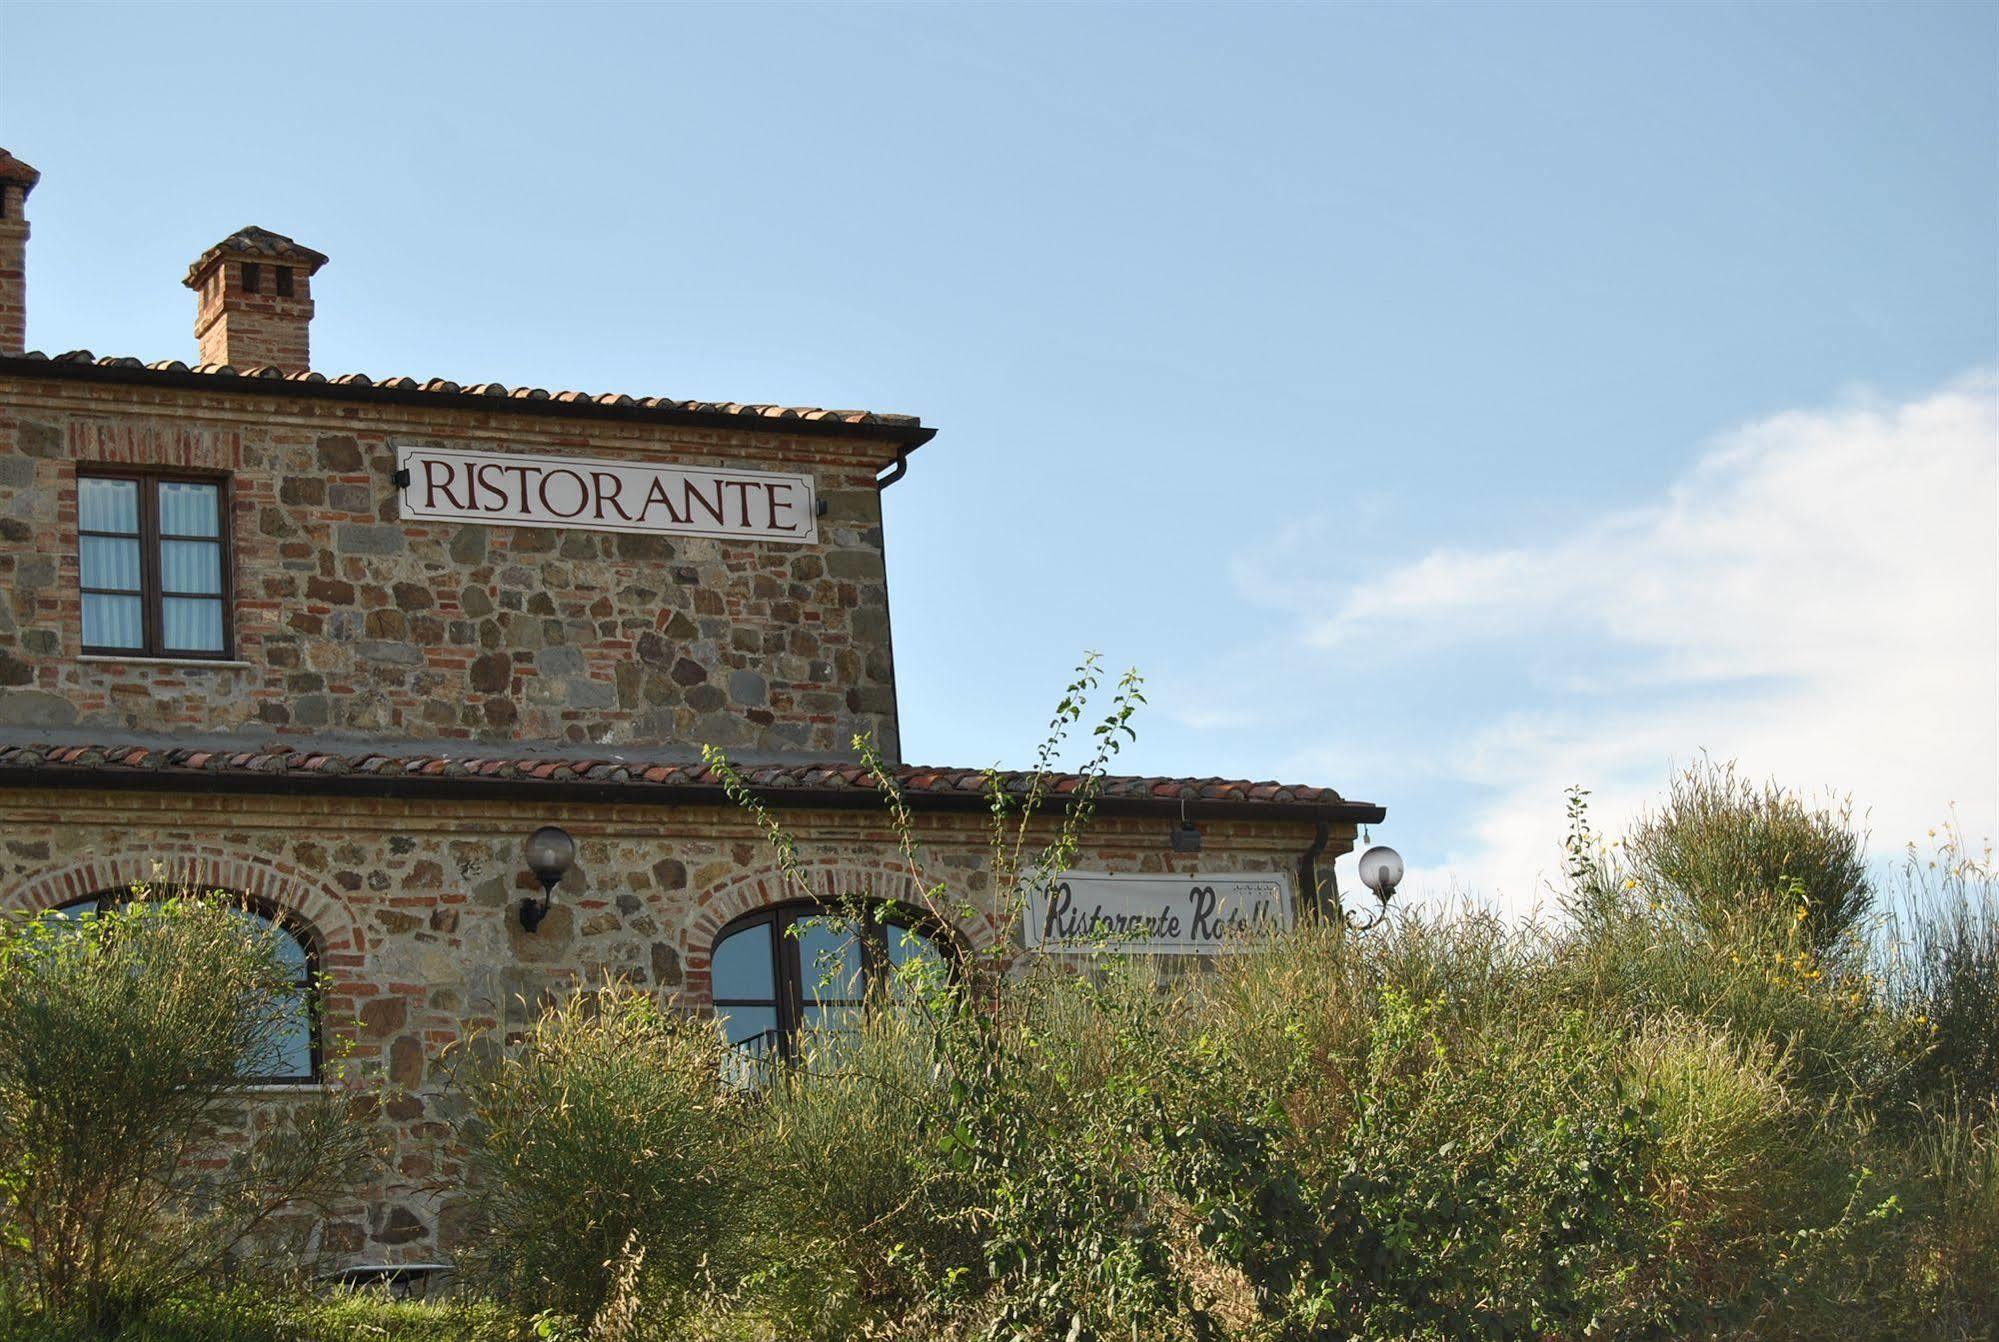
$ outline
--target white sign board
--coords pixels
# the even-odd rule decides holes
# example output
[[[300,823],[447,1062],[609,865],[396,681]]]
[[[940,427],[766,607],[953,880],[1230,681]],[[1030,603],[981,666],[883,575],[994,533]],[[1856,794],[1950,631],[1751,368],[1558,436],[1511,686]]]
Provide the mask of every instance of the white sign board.
[[[401,516],[409,520],[438,519],[481,524],[670,534],[772,542],[812,543],[817,537],[814,479],[807,475],[675,466],[403,445],[397,448],[401,487]]]
[[[1168,955],[1217,953],[1241,949],[1258,936],[1290,929],[1295,921],[1291,882],[1284,872],[1177,875],[1062,872],[1029,889],[1024,917],[1026,945],[1031,949],[1071,953],[1107,950],[1126,953]]]

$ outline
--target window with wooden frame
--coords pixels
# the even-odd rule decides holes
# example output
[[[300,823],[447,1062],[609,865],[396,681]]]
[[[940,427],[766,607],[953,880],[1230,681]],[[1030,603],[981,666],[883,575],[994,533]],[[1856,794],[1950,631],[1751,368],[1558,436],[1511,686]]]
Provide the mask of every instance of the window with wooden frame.
[[[216,476],[87,468],[78,475],[78,540],[83,653],[185,658],[227,658],[233,656],[227,480]]]
[[[320,1035],[319,977],[320,961],[317,939],[301,922],[266,901],[234,895],[232,911],[250,925],[258,937],[270,937],[272,950],[291,982],[291,991],[275,1001],[261,1019],[261,1032],[252,1056],[244,1060],[241,1079],[252,1084],[311,1084],[321,1080],[323,1057]],[[130,894],[112,891],[71,900],[48,911],[50,916],[67,921],[93,917],[129,903]]]
[[[896,970],[911,960],[930,961],[941,972],[947,964],[937,938],[916,917],[891,905],[875,907],[864,918],[827,904],[801,903],[757,911],[733,922],[716,938],[711,959],[711,1001],[731,1045],[753,1057],[797,1059],[811,1036],[848,1032],[869,999],[892,983]]]

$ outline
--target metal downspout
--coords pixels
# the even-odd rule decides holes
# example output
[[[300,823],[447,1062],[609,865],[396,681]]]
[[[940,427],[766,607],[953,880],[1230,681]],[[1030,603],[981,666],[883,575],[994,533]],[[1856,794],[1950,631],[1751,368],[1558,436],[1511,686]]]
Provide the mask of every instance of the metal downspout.
[[[1328,917],[1327,892],[1321,889],[1318,873],[1317,860],[1328,846],[1330,835],[1330,822],[1322,817],[1317,823],[1314,841],[1302,854],[1299,861],[1301,891],[1310,896],[1312,916],[1317,917]],[[1331,908],[1338,909],[1338,896],[1336,875],[1329,872],[1327,880],[1331,888]]]

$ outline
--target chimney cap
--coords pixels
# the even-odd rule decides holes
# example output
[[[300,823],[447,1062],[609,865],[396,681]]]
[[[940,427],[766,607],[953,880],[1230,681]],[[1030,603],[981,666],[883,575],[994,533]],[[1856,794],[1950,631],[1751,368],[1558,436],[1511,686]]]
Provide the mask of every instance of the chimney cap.
[[[42,177],[38,170],[15,157],[7,150],[0,148],[0,182],[12,183],[19,186],[25,199]]]
[[[214,264],[224,257],[244,257],[290,263],[303,267],[310,276],[329,260],[325,254],[303,246],[286,236],[251,224],[238,230],[205,251],[191,266],[183,282],[189,288],[200,288],[200,277]]]

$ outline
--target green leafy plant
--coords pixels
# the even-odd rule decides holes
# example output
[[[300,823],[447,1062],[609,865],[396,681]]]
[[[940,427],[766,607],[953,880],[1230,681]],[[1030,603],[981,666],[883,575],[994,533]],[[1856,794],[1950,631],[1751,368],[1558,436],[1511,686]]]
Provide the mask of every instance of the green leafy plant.
[[[584,1320],[597,1314],[615,1290],[642,1294],[649,1310],[670,1320],[693,1306],[711,1265],[728,1256],[732,1206],[745,1176],[738,1155],[744,1100],[722,1082],[723,1044],[712,1023],[664,1008],[647,992],[614,982],[547,1007],[517,1045],[471,1060],[463,1069],[469,1112],[462,1130],[470,1146],[473,1226],[464,1265],[474,1278],[524,1310],[552,1310]]]
[[[268,1071],[294,1006],[295,983],[274,931],[236,915],[231,899],[141,887],[129,904],[84,918],[18,918],[0,936],[0,1251],[12,1280],[48,1315],[104,1330],[218,1269],[296,1263],[318,1214],[357,1181],[370,1153],[370,1137],[343,1094],[317,1089],[270,1098],[272,1121],[232,1133],[247,1076]]]
[[[1906,912],[1891,923],[1884,942],[1886,995],[1916,1024],[1923,1046],[1912,1083],[1919,1096],[1940,1107],[1960,1095],[1969,1101],[1999,1100],[1999,935],[1999,884],[1995,884],[1989,849],[1980,857],[1968,852],[1963,837],[1947,828],[1927,853],[1910,845],[1898,876],[1898,901]]]
[[[1805,945],[1819,953],[1834,952],[1876,905],[1867,870],[1864,838],[1854,827],[1850,802],[1817,808],[1776,783],[1754,784],[1740,776],[1733,765],[1704,760],[1675,777],[1659,810],[1640,819],[1623,840],[1622,857],[1636,888],[1698,924],[1719,932],[1745,917],[1776,925],[1797,922]]]

